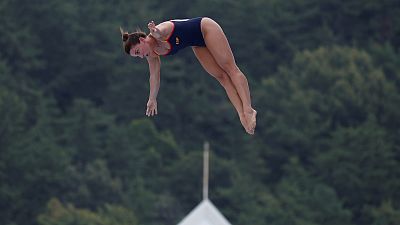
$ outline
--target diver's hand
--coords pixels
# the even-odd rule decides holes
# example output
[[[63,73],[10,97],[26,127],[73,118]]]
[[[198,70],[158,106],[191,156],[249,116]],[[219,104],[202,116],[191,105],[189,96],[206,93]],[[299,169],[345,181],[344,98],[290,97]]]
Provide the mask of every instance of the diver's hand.
[[[152,116],[157,115],[158,111],[157,113],[157,103],[156,99],[149,99],[147,103],[146,115],[148,116]]]
[[[150,31],[150,33],[153,37],[157,39],[161,38],[161,33],[160,29],[157,28],[154,22],[155,21],[152,21],[148,23],[148,27]]]

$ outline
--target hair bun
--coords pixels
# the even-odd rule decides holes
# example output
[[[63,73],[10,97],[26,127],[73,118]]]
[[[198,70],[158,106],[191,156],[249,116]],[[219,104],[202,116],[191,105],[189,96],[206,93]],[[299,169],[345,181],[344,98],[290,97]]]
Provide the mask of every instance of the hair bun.
[[[122,40],[125,42],[126,41],[129,39],[129,35],[128,32],[123,32],[125,31],[121,28],[123,27],[118,27],[120,28],[120,32],[122,36]]]
[[[124,42],[128,40],[129,36],[130,35],[126,32],[125,31],[122,35],[122,39]]]

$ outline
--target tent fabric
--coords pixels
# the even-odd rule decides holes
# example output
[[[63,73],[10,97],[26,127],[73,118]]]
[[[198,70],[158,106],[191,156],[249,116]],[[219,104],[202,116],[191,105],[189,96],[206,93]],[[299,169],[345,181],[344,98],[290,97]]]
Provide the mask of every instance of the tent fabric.
[[[209,199],[205,199],[190,212],[178,225],[231,225],[230,223],[219,211],[212,203]]]

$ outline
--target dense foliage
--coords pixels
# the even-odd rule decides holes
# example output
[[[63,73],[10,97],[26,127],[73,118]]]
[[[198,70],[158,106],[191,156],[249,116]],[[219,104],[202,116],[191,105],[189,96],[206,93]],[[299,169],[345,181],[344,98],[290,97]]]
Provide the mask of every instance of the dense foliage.
[[[177,224],[201,199],[202,147],[204,141],[209,141],[212,149],[211,159],[210,198],[232,224],[275,225],[291,224],[298,225],[391,225],[400,224],[400,19],[399,0],[364,1],[356,0],[262,0],[232,1],[228,0],[176,1],[79,0],[1,0],[0,7],[0,221],[2,225],[137,225]],[[258,112],[258,124],[255,136],[248,136],[241,126],[239,120],[222,87],[203,70],[190,49],[184,50],[174,57],[162,57],[161,87],[158,99],[159,115],[153,118],[145,117],[145,106],[149,91],[147,62],[127,56],[122,52],[119,25],[132,31],[138,27],[145,30],[147,22],[207,15],[220,23],[228,37],[238,65],[249,79],[254,106]]]

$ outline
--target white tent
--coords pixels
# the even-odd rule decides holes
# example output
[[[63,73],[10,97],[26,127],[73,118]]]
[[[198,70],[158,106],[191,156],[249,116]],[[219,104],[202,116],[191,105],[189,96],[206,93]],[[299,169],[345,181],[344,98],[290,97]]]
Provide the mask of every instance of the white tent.
[[[204,157],[203,180],[203,201],[192,210],[178,225],[231,225],[228,220],[224,217],[208,198],[208,184],[209,162],[209,144],[206,142],[204,146]]]
[[[208,199],[205,199],[190,212],[178,225],[231,225],[228,221]]]

